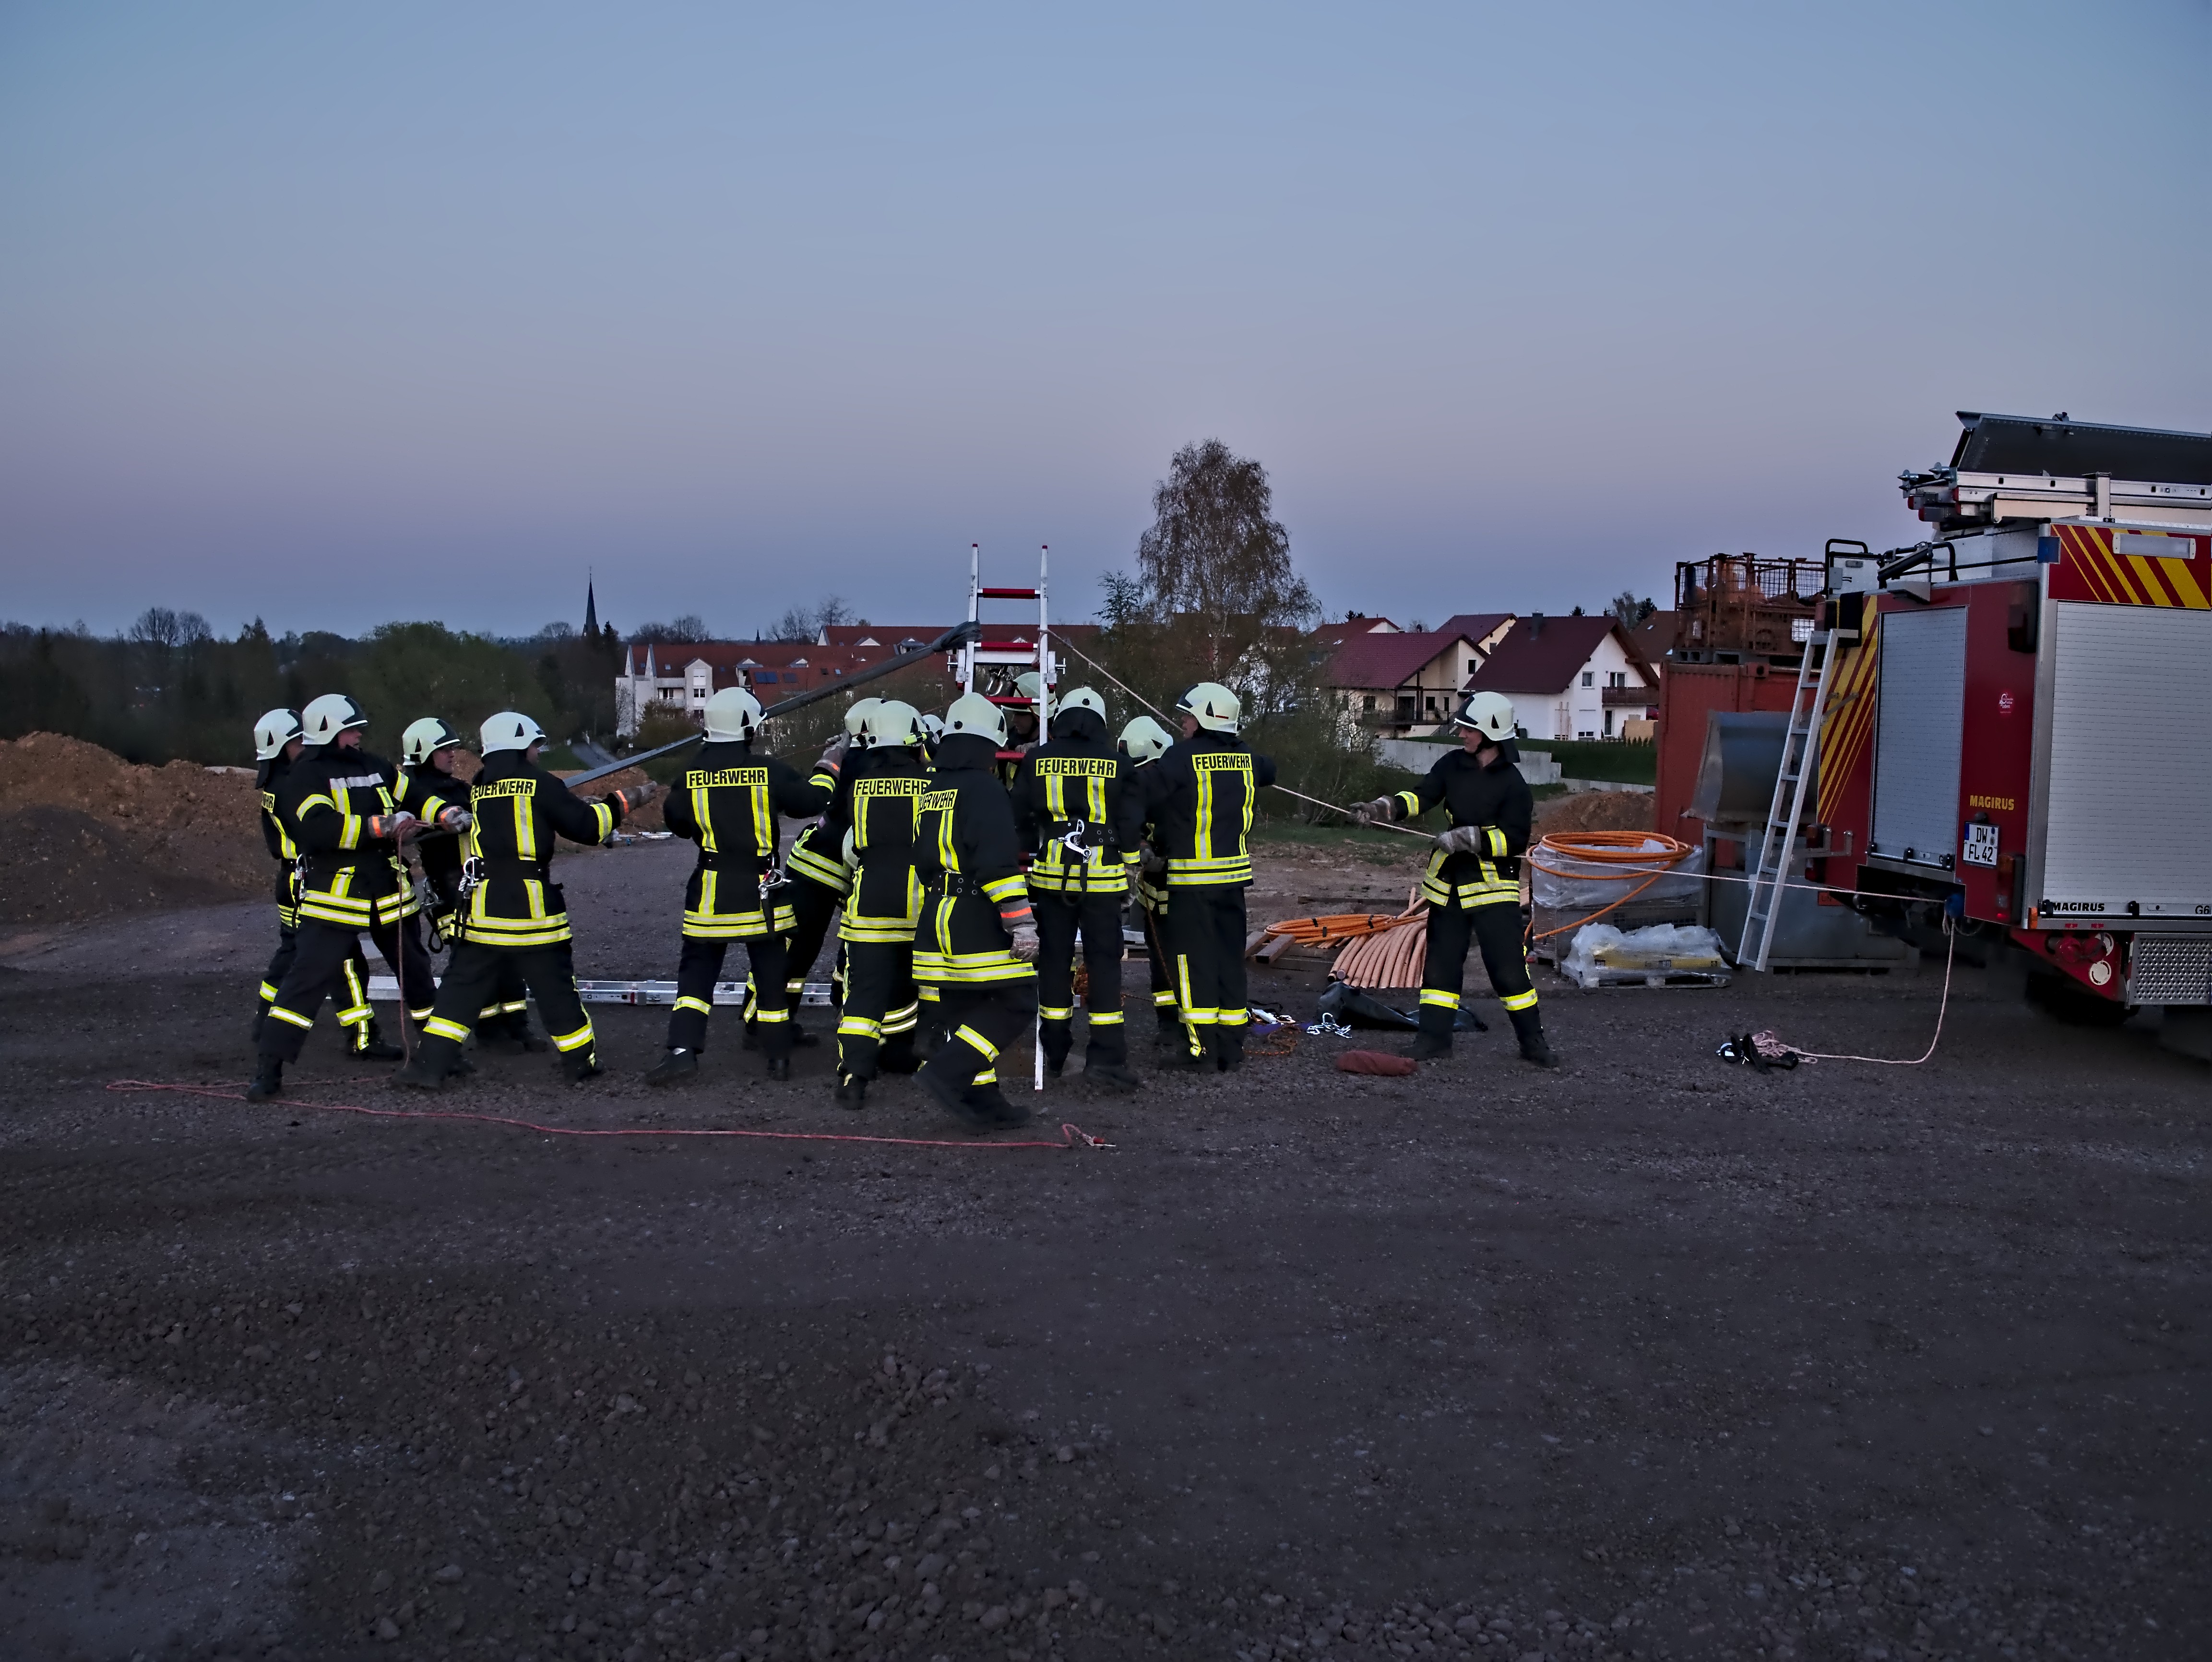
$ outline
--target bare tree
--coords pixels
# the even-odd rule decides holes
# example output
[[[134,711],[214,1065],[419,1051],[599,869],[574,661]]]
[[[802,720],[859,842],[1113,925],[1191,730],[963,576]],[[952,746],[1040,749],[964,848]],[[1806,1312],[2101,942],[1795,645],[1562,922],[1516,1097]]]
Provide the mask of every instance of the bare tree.
[[[782,642],[805,643],[817,640],[827,628],[843,626],[854,621],[854,607],[841,597],[830,594],[811,606],[796,605],[788,609],[766,633],[769,640]]]
[[[1237,457],[1217,439],[1179,449],[1172,459],[1170,477],[1155,486],[1156,523],[1139,538],[1138,566],[1146,608],[1158,624],[1194,626],[1207,673],[1218,676],[1273,630],[1301,628],[1318,614],[1317,602],[1291,565],[1288,532],[1272,515],[1272,494],[1265,470],[1257,461]]]
[[[1610,614],[1626,628],[1632,628],[1651,615],[1656,610],[1652,600],[1647,597],[1639,600],[1632,591],[1624,590],[1614,597],[1609,607]]]
[[[673,642],[691,643],[708,641],[714,638],[704,620],[698,615],[686,613],[665,622],[650,622],[641,625],[632,634],[630,638],[636,640],[662,640]]]

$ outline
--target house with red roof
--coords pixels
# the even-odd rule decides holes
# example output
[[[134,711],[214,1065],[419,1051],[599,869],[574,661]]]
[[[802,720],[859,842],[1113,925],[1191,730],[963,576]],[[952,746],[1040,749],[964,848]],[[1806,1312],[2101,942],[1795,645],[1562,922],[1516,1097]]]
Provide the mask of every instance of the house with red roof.
[[[884,646],[826,646],[812,642],[667,642],[646,640],[629,643],[616,682],[617,734],[633,734],[646,712],[656,707],[683,713],[696,723],[702,720],[705,703],[716,692],[732,686],[750,688],[764,705],[837,681],[896,654]]]
[[[1323,677],[1346,720],[1389,739],[1433,732],[1454,714],[1460,688],[1483,659],[1476,645],[1462,631],[1359,633],[1344,640],[1329,657]]]
[[[1465,690],[1499,692],[1513,702],[1518,729],[1529,740],[1600,739],[1620,737],[1625,721],[1656,719],[1659,676],[1620,623],[1610,616],[1551,617],[1532,613],[1504,635],[1465,682]]]

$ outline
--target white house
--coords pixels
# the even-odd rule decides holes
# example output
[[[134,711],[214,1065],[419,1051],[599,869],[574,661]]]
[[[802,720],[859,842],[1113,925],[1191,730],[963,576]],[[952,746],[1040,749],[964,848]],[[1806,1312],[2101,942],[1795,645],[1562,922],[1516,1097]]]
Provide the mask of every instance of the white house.
[[[1624,721],[1656,719],[1659,678],[1618,622],[1610,616],[1545,617],[1538,613],[1523,618],[1501,639],[1466,683],[1467,691],[1496,691],[1512,700],[1519,728],[1530,740],[1600,739],[1620,737]]]

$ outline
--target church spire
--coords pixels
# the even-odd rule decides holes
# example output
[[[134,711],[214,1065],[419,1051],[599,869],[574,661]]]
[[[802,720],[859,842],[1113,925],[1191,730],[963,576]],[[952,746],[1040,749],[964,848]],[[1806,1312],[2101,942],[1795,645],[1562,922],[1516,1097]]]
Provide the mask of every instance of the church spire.
[[[587,637],[596,636],[599,632],[599,625],[596,610],[595,595],[592,577],[587,568],[587,587],[586,605],[582,632]]]

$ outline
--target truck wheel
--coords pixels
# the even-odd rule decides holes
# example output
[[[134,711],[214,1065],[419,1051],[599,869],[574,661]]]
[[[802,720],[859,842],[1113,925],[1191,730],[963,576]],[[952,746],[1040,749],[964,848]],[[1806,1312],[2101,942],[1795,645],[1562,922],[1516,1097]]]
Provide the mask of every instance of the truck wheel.
[[[2131,1011],[2126,1005],[2089,992],[2066,977],[2045,973],[2032,973],[2027,979],[2026,998],[2055,1019],[2068,1025],[2088,1028],[2114,1028],[2124,1023]]]

